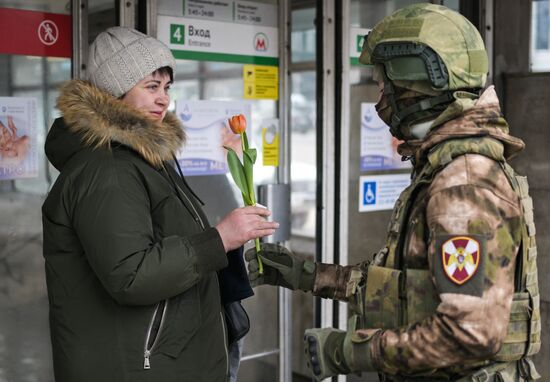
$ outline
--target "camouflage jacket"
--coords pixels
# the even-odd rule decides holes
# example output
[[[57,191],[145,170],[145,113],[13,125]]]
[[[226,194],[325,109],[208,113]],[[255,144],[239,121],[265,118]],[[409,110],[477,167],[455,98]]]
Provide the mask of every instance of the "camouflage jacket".
[[[405,229],[402,249],[398,255],[406,267],[429,272],[430,284],[439,300],[432,315],[393,329],[386,329],[371,341],[370,350],[376,370],[391,374],[412,374],[440,370],[458,370],[466,364],[478,366],[498,352],[506,335],[513,295],[515,262],[521,240],[522,212],[520,201],[499,163],[487,156],[474,153],[467,153],[457,157],[436,173],[430,183],[422,185],[414,197]],[[490,143],[507,158],[522,150],[524,145],[522,141],[509,135],[507,123],[502,118],[495,90],[490,86],[478,100],[458,100],[434,122],[431,132],[422,141],[410,141],[400,146],[400,153],[415,156],[415,173],[421,170],[428,159],[428,154],[444,142],[468,138],[472,141],[480,137],[488,138]],[[346,292],[353,269],[367,269],[368,262],[353,266],[317,264],[314,295],[348,301],[352,297]],[[455,254],[467,249],[453,260],[447,253]]]

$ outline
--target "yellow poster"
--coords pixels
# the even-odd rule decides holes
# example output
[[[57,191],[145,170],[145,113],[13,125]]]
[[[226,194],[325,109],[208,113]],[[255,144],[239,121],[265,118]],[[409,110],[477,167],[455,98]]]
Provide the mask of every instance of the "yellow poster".
[[[244,99],[267,99],[278,100],[278,66],[251,65],[243,65]]]
[[[264,166],[279,166],[279,136],[278,119],[274,119],[265,122],[262,131],[262,141],[263,163]]]

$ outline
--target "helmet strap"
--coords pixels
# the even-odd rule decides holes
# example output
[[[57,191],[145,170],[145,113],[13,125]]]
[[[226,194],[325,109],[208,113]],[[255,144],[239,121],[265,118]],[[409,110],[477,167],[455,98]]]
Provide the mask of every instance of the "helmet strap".
[[[397,111],[392,116],[392,126],[395,120],[395,124],[399,125],[409,116],[415,113],[432,109],[437,106],[442,104],[449,103],[455,100],[452,92],[446,92],[440,95],[428,98],[426,98],[414,104]]]
[[[388,101],[393,112],[390,124],[390,131],[392,135],[398,138],[402,139],[401,133],[400,133],[398,128],[401,120],[394,120],[394,116],[398,113],[399,109],[395,97],[395,89],[393,84],[387,75],[385,70],[386,69],[382,70],[384,82],[384,96],[386,96]]]

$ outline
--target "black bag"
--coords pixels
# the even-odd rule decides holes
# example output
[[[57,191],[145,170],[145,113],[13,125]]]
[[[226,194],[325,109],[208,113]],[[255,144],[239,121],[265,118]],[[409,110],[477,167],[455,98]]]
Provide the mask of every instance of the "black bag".
[[[249,318],[245,310],[240,301],[234,301],[229,303],[224,306],[224,312],[226,325],[228,333],[228,337],[229,345],[239,340],[245,336],[248,332],[250,328],[250,323]]]

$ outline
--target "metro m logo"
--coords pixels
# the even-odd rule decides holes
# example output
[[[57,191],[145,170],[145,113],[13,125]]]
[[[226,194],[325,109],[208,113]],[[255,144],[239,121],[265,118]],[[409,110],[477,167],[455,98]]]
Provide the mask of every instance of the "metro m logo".
[[[268,48],[268,40],[267,36],[263,33],[260,32],[255,35],[254,40],[254,49],[257,51],[262,52],[266,52]]]

